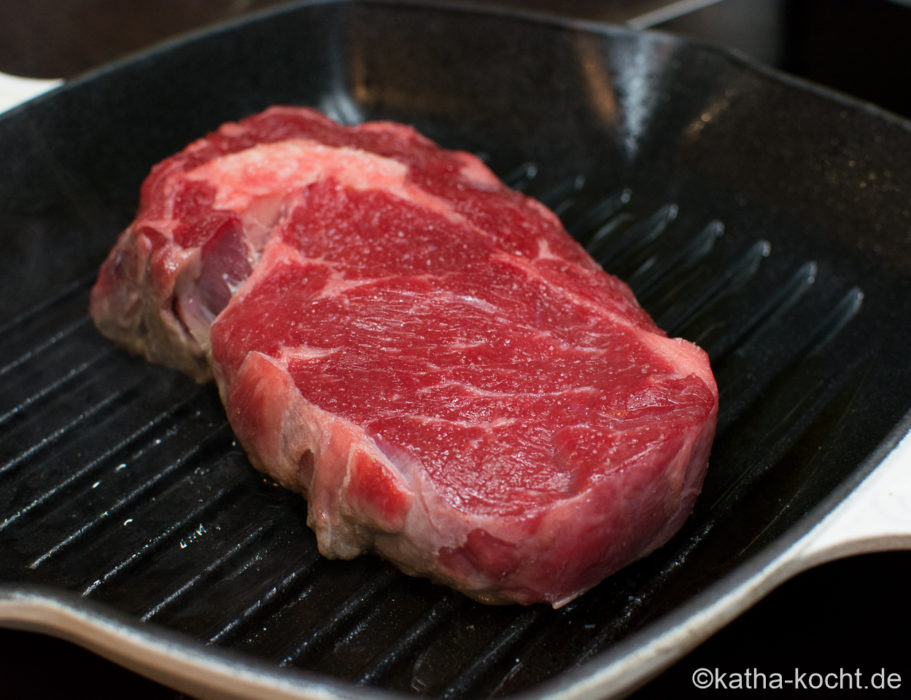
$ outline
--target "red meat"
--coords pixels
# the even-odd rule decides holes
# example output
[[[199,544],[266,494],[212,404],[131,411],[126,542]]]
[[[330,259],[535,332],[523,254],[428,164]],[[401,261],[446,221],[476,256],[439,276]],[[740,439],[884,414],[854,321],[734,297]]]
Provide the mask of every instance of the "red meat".
[[[144,186],[139,215],[112,252],[93,291],[92,312],[100,329],[129,348],[203,379],[214,373],[232,426],[256,467],[309,499],[308,521],[325,556],[348,558],[373,549],[407,572],[444,582],[481,601],[563,604],[666,541],[687,518],[702,483],[715,426],[717,391],[705,353],[689,342],[667,338],[636,302],[626,285],[602,271],[542,205],[506,188],[474,156],[440,149],[407,127],[382,122],[344,128],[308,109],[274,108],[240,123],[228,125],[156,167]]]

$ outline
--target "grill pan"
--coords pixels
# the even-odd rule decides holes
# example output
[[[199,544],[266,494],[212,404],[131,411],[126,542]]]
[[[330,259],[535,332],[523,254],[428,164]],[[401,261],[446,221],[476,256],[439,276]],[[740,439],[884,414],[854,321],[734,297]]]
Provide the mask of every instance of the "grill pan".
[[[0,262],[0,622],[66,637],[190,693],[282,697],[602,697],[626,692],[677,658],[791,573],[827,557],[874,545],[908,543],[899,529],[837,530],[862,493],[907,467],[889,454],[910,426],[911,380],[906,372],[911,282],[911,126],[897,117],[677,38],[532,15],[402,3],[322,2],[273,11],[178,41],[77,80],[0,118],[2,258]],[[88,289],[105,254],[135,211],[139,185],[151,165],[219,124],[278,103],[309,104],[344,122],[384,118],[410,123],[445,146],[475,151],[507,181],[549,204],[606,269],[626,279],[661,327],[702,344],[710,353],[721,393],[718,435],[704,492],[691,519],[668,545],[561,609],[481,606],[430,583],[405,577],[375,557],[340,563],[318,557],[302,501],[254,472],[233,440],[214,389],[123,354],[96,333],[86,315]]]

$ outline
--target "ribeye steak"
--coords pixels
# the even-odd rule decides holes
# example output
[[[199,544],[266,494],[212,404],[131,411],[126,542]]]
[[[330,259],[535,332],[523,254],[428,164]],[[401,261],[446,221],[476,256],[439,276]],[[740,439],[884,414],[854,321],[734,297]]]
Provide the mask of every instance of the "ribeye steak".
[[[717,391],[705,352],[685,340],[668,338],[639,306],[626,285],[602,271],[543,205],[505,187],[478,159],[466,153],[443,150],[408,127],[379,121],[346,128],[307,108],[276,107],[217,131],[156,166],[142,187],[139,215],[113,248],[93,290],[91,312],[99,328],[120,344],[204,380],[214,375],[232,426],[256,467],[309,499],[308,521],[325,556],[350,558],[372,548],[406,572],[444,582],[481,601],[563,604],[666,541],[684,522],[701,487],[715,426]]]

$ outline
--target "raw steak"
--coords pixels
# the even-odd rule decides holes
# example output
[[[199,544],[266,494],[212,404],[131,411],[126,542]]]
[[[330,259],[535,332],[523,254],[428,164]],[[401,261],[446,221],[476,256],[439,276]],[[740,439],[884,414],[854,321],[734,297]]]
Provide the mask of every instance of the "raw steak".
[[[256,467],[309,499],[308,521],[325,556],[348,558],[373,549],[410,574],[431,577],[482,601],[564,604],[621,567],[662,545],[680,526],[692,508],[705,473],[717,412],[717,391],[705,352],[685,340],[667,338],[636,302],[626,285],[605,273],[564,231],[555,216],[540,204],[506,188],[474,156],[440,149],[407,127],[384,122],[345,128],[308,109],[274,108],[208,136],[155,168],[143,188],[139,215],[112,252],[93,291],[92,312],[100,329],[128,347],[203,379],[214,374],[232,426]]]

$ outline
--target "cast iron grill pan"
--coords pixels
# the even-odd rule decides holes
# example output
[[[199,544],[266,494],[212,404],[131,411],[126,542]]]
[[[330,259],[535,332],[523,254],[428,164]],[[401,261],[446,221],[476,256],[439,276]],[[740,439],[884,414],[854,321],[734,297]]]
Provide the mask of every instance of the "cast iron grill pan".
[[[0,324],[0,584],[14,590],[44,590],[77,607],[84,598],[133,622],[266,663],[278,675],[296,669],[357,686],[451,699],[535,693],[568,672],[591,667],[641,633],[660,634],[663,616],[751,567],[771,546],[807,525],[802,518],[862,471],[910,407],[911,387],[900,371],[908,332],[909,252],[908,192],[911,131],[904,121],[776,77],[724,54],[668,37],[525,17],[406,5],[339,3],[297,7],[209,32],[90,76],[0,119],[2,237]],[[134,212],[138,185],[152,164],[224,121],[282,102],[314,105],[345,122],[387,117],[411,123],[445,146],[474,150],[510,184],[546,202],[606,269],[626,280],[661,327],[701,344],[710,354],[721,394],[718,434],[704,491],[691,519],[669,544],[563,608],[484,607],[438,586],[404,576],[374,556],[341,563],[318,556],[303,501],[252,470],[233,437],[214,389],[129,356],[98,335],[86,314],[89,287],[104,255]]]

